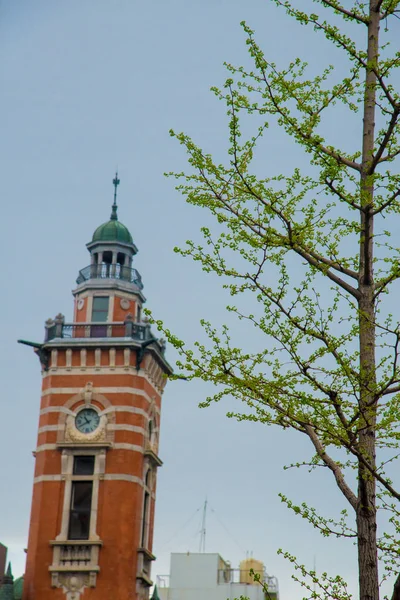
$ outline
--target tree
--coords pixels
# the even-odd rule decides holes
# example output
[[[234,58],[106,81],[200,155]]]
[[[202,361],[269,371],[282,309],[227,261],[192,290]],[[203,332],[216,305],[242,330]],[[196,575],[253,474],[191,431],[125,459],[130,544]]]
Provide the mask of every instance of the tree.
[[[400,52],[392,52],[379,40],[400,11],[399,0],[373,0],[342,3],[338,0],[315,0],[324,16],[304,11],[305,0],[298,2],[301,10],[286,0],[271,0],[303,25],[312,27],[348,56],[348,70],[338,82],[331,66],[311,80],[306,78],[307,64],[298,58],[283,70],[267,60],[248,24],[242,23],[254,70],[227,65],[230,74],[223,89],[213,91],[227,106],[229,118],[229,155],[226,164],[218,164],[185,134],[171,132],[187,150],[190,173],[171,174],[178,178],[178,188],[191,204],[208,209],[217,221],[214,229],[202,227],[205,244],[188,243],[181,253],[201,263],[203,270],[221,275],[232,297],[245,306],[255,300],[254,312],[233,306],[227,308],[265,337],[261,350],[235,346],[226,327],[219,331],[207,321],[203,321],[210,343],[188,348],[167,329],[167,337],[181,351],[180,369],[188,377],[215,383],[218,391],[203,404],[229,396],[243,401],[250,410],[231,413],[239,419],[248,419],[295,430],[309,438],[313,453],[309,465],[328,468],[348,505],[339,522],[319,515],[314,509],[284,501],[326,535],[340,535],[355,539],[358,547],[359,595],[361,600],[379,599],[379,556],[382,560],[383,579],[396,574],[393,599],[400,598],[398,535],[400,531],[400,491],[390,479],[389,469],[398,454],[400,409],[399,323],[385,308],[390,290],[400,276],[400,250],[390,243],[391,229],[400,210],[400,176],[388,170],[400,154],[399,133],[400,96],[393,86],[393,76],[400,63]],[[272,118],[310,157],[310,169],[261,178],[252,173],[253,158]],[[335,147],[324,134],[324,125],[338,105],[360,123],[361,135],[356,150]],[[345,581],[328,577],[317,580],[321,597],[347,597]],[[390,511],[390,526],[378,538],[376,521],[381,511]],[[250,129],[249,116],[254,120],[256,133],[243,141],[242,129]],[[296,564],[302,576],[308,577],[310,594],[315,574]],[[367,45],[363,50],[357,46],[361,27]],[[355,40],[346,32],[357,28]],[[344,21],[342,30],[336,23]]]

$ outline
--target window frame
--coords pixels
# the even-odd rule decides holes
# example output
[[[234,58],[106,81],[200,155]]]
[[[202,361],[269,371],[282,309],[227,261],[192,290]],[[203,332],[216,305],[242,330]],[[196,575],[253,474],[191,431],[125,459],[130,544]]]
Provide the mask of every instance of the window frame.
[[[151,509],[151,498],[152,478],[153,474],[151,468],[148,468],[144,480],[144,493],[143,497],[142,518],[142,523],[140,536],[140,547],[148,550],[149,536],[150,525]]]
[[[93,296],[92,304],[91,317],[91,323],[97,323],[102,324],[108,322],[108,318],[110,306],[110,296]],[[97,309],[95,306],[97,300],[107,300],[107,309]],[[102,315],[106,318],[102,320],[95,320],[95,315],[96,317],[99,315]]]
[[[93,480],[80,480],[72,480],[70,500],[70,507],[68,523],[68,540],[75,541],[82,541],[90,539],[90,532],[91,518],[93,499]],[[89,505],[83,508],[74,506],[75,500],[75,492],[83,485],[87,485],[90,493]],[[87,521],[85,524],[85,529],[83,535],[78,536],[76,535],[72,535],[72,531],[75,524],[72,519],[80,521],[81,516],[87,516]]]

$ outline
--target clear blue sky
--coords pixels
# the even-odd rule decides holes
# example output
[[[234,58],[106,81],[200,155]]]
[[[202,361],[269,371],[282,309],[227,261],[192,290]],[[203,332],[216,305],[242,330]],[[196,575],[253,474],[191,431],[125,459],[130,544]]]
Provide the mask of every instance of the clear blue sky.
[[[257,30],[258,38],[270,59],[282,65],[294,56],[311,54],[315,65],[341,61],[310,29],[301,28],[267,0],[95,0],[35,0],[0,0],[0,159],[2,198],[2,338],[1,351],[2,381],[0,435],[0,541],[8,546],[16,575],[23,573],[29,517],[41,380],[38,360],[29,349],[16,344],[18,338],[42,341],[45,320],[62,311],[70,321],[72,314],[72,290],[78,270],[89,263],[85,246],[95,228],[109,217],[113,175],[116,165],[120,170],[119,217],[130,229],[140,251],[134,264],[142,274],[149,307],[168,327],[191,342],[199,336],[199,318],[209,316],[222,323],[224,298],[214,277],[208,276],[173,252],[173,247],[196,235],[202,214],[186,205],[162,173],[186,168],[183,150],[168,135],[169,128],[186,131],[210,151],[222,156],[226,145],[225,110],[208,90],[224,81],[223,60],[239,64],[248,61],[240,21],[244,19]],[[282,600],[302,598],[302,591],[290,580],[291,568],[275,551],[280,547],[296,555],[309,566],[341,573],[355,590],[356,570],[354,549],[339,541],[327,541],[286,510],[276,494],[283,492],[298,502],[308,500],[329,515],[339,495],[327,474],[283,471],[283,465],[308,456],[308,444],[299,436],[225,419],[227,404],[201,410],[196,406],[210,390],[196,383],[170,382],[164,394],[160,453],[165,465],[159,470],[156,518],[154,575],[169,572],[169,552],[199,549],[200,507],[207,496],[212,509],[208,515],[206,550],[219,552],[236,567],[247,551],[264,561],[270,574],[278,576]],[[296,151],[284,137],[272,137],[264,162],[270,172],[279,172],[284,160]],[[348,140],[359,131],[350,127],[345,129]]]

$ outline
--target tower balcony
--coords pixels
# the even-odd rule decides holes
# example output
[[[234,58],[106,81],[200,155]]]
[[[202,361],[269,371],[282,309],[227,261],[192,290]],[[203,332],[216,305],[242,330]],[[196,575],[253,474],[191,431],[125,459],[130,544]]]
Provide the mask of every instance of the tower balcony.
[[[143,287],[142,279],[140,273],[134,268],[117,263],[113,264],[101,263],[103,264],[92,264],[80,270],[76,282],[78,285],[83,283],[92,279],[113,279],[135,284],[141,291]]]
[[[91,322],[85,323],[65,323],[61,314],[55,320],[49,319],[46,323],[45,343],[57,339],[72,340],[76,340],[100,338],[126,338],[142,342],[153,339],[150,329],[150,324],[146,323],[136,323],[131,319],[127,319],[123,322],[95,323]]]

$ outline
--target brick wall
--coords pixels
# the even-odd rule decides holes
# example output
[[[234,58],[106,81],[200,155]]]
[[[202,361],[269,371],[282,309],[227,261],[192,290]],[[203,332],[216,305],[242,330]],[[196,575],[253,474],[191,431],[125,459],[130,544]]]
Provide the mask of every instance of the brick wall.
[[[5,573],[6,569],[7,549],[4,545],[0,543],[0,588],[3,582],[3,576]]]

